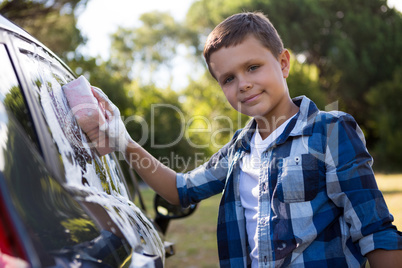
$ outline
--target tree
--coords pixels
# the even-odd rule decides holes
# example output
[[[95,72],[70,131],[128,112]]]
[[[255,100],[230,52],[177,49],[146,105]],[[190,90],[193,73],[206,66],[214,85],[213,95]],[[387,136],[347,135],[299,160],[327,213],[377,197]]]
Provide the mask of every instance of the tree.
[[[287,80],[287,84],[289,89],[289,93],[292,98],[298,96],[305,95],[316,103],[316,104],[320,109],[324,109],[327,102],[327,98],[325,92],[320,88],[319,79],[319,72],[318,68],[314,65],[310,65],[306,63],[298,61],[292,52],[291,54],[290,67],[290,74]]]
[[[29,32],[64,60],[68,60],[67,56],[69,52],[74,52],[79,45],[85,42],[85,38],[81,34],[79,30],[76,26],[76,13],[78,9],[84,7],[88,0],[38,0],[34,1],[30,0],[14,0],[10,1],[2,1],[0,4],[0,13],[4,16]]]
[[[87,58],[81,55],[77,55],[69,61],[69,67],[78,75],[84,75],[92,85],[101,88],[116,106],[118,106],[121,111],[122,115],[125,115],[126,110],[131,109],[133,105],[133,98],[129,95],[131,80],[124,76],[119,70],[114,68],[110,61],[104,61],[99,58]]]
[[[186,136],[191,146],[199,153],[205,154],[207,158],[217,151],[230,140],[236,130],[243,127],[250,118],[239,113],[231,107],[218,84],[208,71],[205,71],[205,74],[197,80],[192,80],[186,89],[182,92],[183,96],[183,108],[187,119],[186,132]]]
[[[194,33],[175,21],[169,13],[156,11],[140,15],[141,27],[125,28],[120,27],[112,36],[111,57],[111,63],[128,77],[135,79],[144,84],[152,83],[154,73],[161,69],[171,77],[172,61],[177,52],[177,48],[182,44],[190,43],[194,37]]]
[[[388,128],[392,126],[390,120],[385,120],[380,124],[378,116],[376,121],[369,116],[374,107],[387,107],[381,98],[368,97],[368,92],[378,91],[390,80],[399,67],[402,56],[402,17],[401,13],[387,6],[387,0],[358,0],[354,1],[342,0],[287,0],[277,1],[255,0],[251,1],[201,0],[195,2],[190,9],[187,18],[188,27],[196,29],[200,34],[199,40],[203,40],[213,27],[229,15],[237,12],[258,10],[266,14],[274,24],[282,38],[286,47],[291,49],[297,56],[301,55],[307,59],[304,64],[315,66],[314,70],[318,70],[318,83],[313,85],[319,87],[318,92],[326,94],[326,102],[340,101],[340,109],[352,114],[365,132],[368,148],[379,148],[376,143],[380,144],[386,140],[379,142],[384,136],[379,136],[376,129],[384,123],[388,124]],[[303,82],[304,75],[291,73],[288,81],[291,91]],[[399,88],[393,83],[394,90],[400,94]],[[390,92],[392,85],[388,85]]]
[[[402,149],[402,128],[400,122],[402,122],[402,114],[400,110],[402,106],[402,100],[401,96],[402,90],[402,79],[401,75],[402,71],[402,66],[394,71],[392,80],[386,81],[373,87],[367,95],[367,100],[370,105],[370,123],[375,131],[374,134],[378,140],[375,147],[374,163],[384,169],[391,171],[401,171],[400,163],[402,162],[402,157],[401,153]]]
[[[182,104],[179,100],[179,94],[171,89],[160,89],[151,84],[141,86],[137,82],[133,82],[130,89],[134,98],[133,107],[125,121],[127,129],[134,139],[156,158],[166,165],[177,171],[181,172],[194,167],[194,148],[190,146],[184,135],[186,124],[186,119],[184,115]]]

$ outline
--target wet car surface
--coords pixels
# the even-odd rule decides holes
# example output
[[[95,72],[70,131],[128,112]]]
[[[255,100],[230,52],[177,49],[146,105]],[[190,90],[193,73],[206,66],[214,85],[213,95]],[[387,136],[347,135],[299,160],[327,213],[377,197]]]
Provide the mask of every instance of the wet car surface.
[[[158,225],[146,217],[142,210],[133,203],[127,185],[127,181],[122,172],[115,153],[100,157],[78,125],[71,111],[61,87],[74,79],[76,75],[50,51],[39,42],[19,28],[0,16],[0,217],[0,253],[18,259],[33,267],[162,267],[166,258],[165,250],[172,254],[172,245],[164,241]],[[157,213],[156,221],[165,232],[169,219]],[[170,218],[183,217],[192,213],[193,209],[179,211]]]

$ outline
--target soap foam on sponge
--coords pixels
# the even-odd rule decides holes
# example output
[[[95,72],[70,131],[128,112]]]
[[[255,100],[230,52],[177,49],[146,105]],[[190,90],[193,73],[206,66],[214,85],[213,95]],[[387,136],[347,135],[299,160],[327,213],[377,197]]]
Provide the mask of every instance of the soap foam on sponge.
[[[103,129],[107,127],[106,112],[102,105],[95,97],[92,91],[93,90],[90,84],[84,76],[80,76],[80,77],[70,82],[62,87],[72,111],[82,129],[90,136],[92,132],[97,131],[100,129]],[[97,147],[98,152],[102,155],[106,154],[101,149]]]

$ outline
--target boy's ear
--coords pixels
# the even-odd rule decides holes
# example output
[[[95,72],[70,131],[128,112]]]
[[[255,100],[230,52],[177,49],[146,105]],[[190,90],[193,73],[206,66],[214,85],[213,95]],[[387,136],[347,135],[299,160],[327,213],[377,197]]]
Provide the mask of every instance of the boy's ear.
[[[280,62],[283,75],[283,78],[287,78],[289,76],[290,66],[290,54],[288,50],[286,49],[284,49],[281,53],[279,57],[279,62]]]

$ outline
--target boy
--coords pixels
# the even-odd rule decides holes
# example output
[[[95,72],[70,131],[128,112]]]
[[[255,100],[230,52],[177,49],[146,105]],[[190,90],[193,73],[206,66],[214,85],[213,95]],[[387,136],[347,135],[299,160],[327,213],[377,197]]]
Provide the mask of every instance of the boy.
[[[275,29],[262,13],[240,13],[227,18],[212,31],[205,45],[204,54],[210,73],[217,80],[230,104],[238,111],[253,118],[244,129],[237,131],[231,141],[220,150],[205,164],[186,174],[178,174],[160,163],[130,138],[119,118],[119,111],[100,90],[96,90],[96,96],[111,114],[108,124],[101,126],[101,131],[88,131],[90,139],[100,147],[106,140],[110,151],[118,150],[124,153],[128,162],[152,188],[171,203],[187,206],[219,193],[223,193],[218,218],[218,244],[221,267],[361,267],[368,257],[371,267],[402,267],[402,236],[391,223],[393,219],[389,213],[381,193],[377,188],[371,165],[372,159],[366,149],[363,134],[351,115],[340,112],[321,112],[307,97],[290,98],[286,82],[289,72],[289,55]]]

